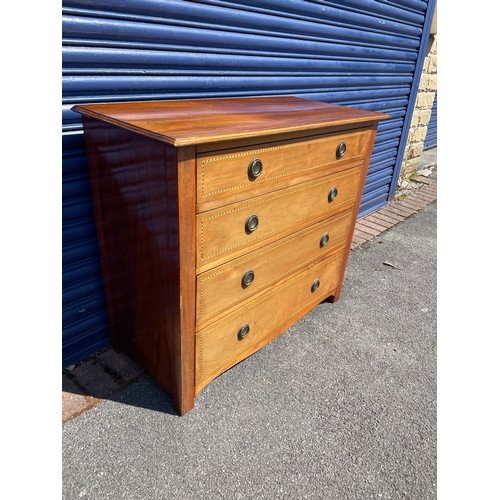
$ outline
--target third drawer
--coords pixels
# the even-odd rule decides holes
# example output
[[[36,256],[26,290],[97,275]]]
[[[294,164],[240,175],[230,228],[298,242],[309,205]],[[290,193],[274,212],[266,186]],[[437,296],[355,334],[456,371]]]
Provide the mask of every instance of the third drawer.
[[[299,270],[309,263],[337,250],[345,246],[348,232],[354,211],[351,209],[324,220],[285,238],[199,275],[197,279],[196,320],[198,329],[227,311],[237,307],[257,294],[261,293],[269,286]]]

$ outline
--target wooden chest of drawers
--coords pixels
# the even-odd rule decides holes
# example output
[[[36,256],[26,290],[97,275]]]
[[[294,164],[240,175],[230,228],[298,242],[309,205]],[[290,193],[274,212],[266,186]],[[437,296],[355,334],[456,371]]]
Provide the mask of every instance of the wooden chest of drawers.
[[[77,105],[73,109],[82,114],[90,171],[112,343],[135,358],[171,396],[175,407],[182,415],[193,407],[195,395],[212,379],[265,345],[323,300],[338,300],[347,258],[378,122],[389,115],[291,97],[272,97]]]

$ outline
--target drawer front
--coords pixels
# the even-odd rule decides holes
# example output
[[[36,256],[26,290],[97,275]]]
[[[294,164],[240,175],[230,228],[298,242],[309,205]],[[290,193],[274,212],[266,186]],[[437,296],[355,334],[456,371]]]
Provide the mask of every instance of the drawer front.
[[[372,132],[371,130],[366,130],[322,136],[315,136],[298,140],[270,143],[264,147],[249,147],[232,149],[201,154],[197,156],[197,205],[221,199],[220,203],[211,203],[210,208],[237,201],[243,193],[261,194],[301,182],[303,176],[316,177],[347,167],[349,162],[362,159],[367,154]],[[337,150],[342,142],[346,147],[342,155]],[[203,207],[198,207],[201,212]]]
[[[351,207],[355,204],[358,187],[362,172],[362,165],[355,168],[265,195],[197,215],[197,268],[199,273],[226,261],[249,252],[267,243],[308,226],[320,220],[331,216]],[[258,223],[255,230],[250,230]],[[336,191],[331,195],[333,187]]]
[[[230,309],[234,309],[268,287],[303,268],[307,264],[323,257],[345,246],[347,233],[354,215],[351,209],[276,242],[265,246],[240,258],[201,274],[197,278],[197,300],[196,304],[197,326],[201,325]]]
[[[267,343],[286,328],[306,311],[332,293],[338,284],[343,256],[343,251],[339,252],[310,266],[302,273],[278,284],[267,293],[256,298],[247,305],[196,334],[196,362],[195,371],[197,392],[211,380]],[[319,280],[319,287],[314,291],[314,284]],[[245,325],[249,328],[247,332]]]

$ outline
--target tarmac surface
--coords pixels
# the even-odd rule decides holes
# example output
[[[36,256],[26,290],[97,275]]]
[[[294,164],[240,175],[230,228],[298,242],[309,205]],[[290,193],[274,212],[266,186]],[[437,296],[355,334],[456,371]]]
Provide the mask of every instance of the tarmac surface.
[[[263,349],[215,379],[197,396],[194,409],[182,418],[176,415],[166,394],[145,374],[125,389],[62,426],[63,498],[68,499],[323,499],[436,499],[436,201],[407,219],[350,252],[341,298],[336,304],[323,303]]]

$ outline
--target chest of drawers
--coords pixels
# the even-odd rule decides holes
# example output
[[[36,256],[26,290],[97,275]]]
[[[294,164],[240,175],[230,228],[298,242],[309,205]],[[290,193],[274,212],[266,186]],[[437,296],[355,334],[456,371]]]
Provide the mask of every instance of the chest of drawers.
[[[175,407],[182,415],[193,408],[195,396],[207,383],[275,338],[320,302],[339,298],[345,267],[378,122],[389,115],[291,97],[243,98],[77,105],[72,110],[82,113],[112,344],[134,358],[170,394]]]

